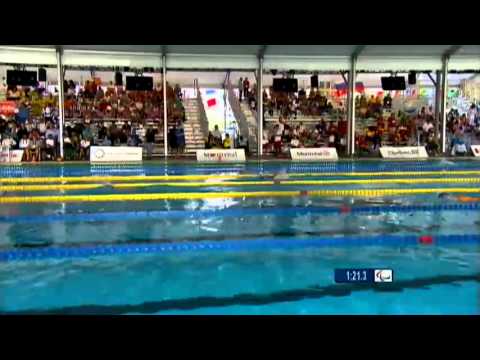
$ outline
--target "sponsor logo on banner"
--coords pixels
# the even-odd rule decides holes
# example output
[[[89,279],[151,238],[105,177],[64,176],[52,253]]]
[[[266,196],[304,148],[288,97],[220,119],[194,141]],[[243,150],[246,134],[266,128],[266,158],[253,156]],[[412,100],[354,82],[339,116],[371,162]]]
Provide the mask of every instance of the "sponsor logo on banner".
[[[480,157],[480,145],[471,145],[471,149],[474,156],[476,157]]]
[[[302,148],[300,149],[290,149],[291,156],[292,160],[301,161],[306,161],[327,160],[338,160],[338,156],[337,152],[335,148]]]
[[[244,149],[229,149],[223,150],[217,149],[219,150],[197,150],[197,161],[202,162],[244,162],[246,161]]]
[[[424,146],[418,147],[381,147],[380,152],[383,158],[390,159],[415,159],[428,158],[428,155]]]
[[[121,162],[142,162],[142,155],[143,151],[141,147],[91,147],[90,152],[90,162],[94,163]]]
[[[0,152],[0,163],[21,163],[23,158],[24,150],[14,150],[2,149]]]

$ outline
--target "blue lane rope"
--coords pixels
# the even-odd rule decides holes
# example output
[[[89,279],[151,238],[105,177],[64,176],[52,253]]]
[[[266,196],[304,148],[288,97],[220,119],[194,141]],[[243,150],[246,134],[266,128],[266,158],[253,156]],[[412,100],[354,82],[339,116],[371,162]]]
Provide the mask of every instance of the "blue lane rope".
[[[190,252],[221,251],[250,251],[280,249],[297,249],[315,247],[367,246],[411,246],[420,244],[420,236],[407,235],[409,236],[381,236],[359,237],[331,237],[309,238],[304,239],[296,237],[288,238],[278,238],[247,240],[208,241],[173,243],[149,244],[117,244],[69,247],[52,247],[29,249],[0,250],[0,262],[27,261],[35,260],[85,258],[101,256],[116,256],[138,254],[166,254]],[[433,237],[433,243],[439,245],[480,244],[480,235],[439,235]]]
[[[138,175],[138,172],[143,172],[147,175],[167,175],[200,174],[244,171],[253,173],[277,171],[284,170],[291,173],[306,172],[364,172],[393,171],[463,171],[480,169],[480,164],[473,160],[448,163],[438,161],[429,161],[417,162],[413,161],[395,162],[340,162],[297,163],[293,162],[283,163],[266,163],[254,164],[250,163],[234,165],[221,164],[204,166],[200,164],[190,165],[173,165],[145,164],[132,167],[126,165],[98,167],[85,165],[71,166],[5,166],[0,167],[0,177],[38,177],[45,176],[49,177],[60,176],[88,176],[92,173],[109,175],[113,175],[121,171],[125,174]]]
[[[217,210],[180,210],[140,211],[97,213],[91,213],[48,215],[0,216],[0,223],[19,224],[40,224],[60,222],[96,222],[119,221],[129,221],[155,219],[188,219],[222,217],[276,216],[290,217],[310,214],[315,215],[348,214],[371,214],[373,215],[390,212],[429,212],[452,211],[476,211],[480,210],[480,203],[455,204],[417,205],[374,206],[315,207],[261,208],[232,208]]]

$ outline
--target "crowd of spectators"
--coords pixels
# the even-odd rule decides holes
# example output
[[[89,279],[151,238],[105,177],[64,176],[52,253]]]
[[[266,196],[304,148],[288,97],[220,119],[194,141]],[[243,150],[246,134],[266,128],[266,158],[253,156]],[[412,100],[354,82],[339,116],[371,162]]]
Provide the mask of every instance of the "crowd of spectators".
[[[319,122],[312,127],[306,126],[301,122],[297,124],[287,121],[285,117],[280,116],[278,122],[271,124],[266,128],[264,128],[262,144],[265,153],[272,153],[278,156],[288,152],[289,149],[294,148],[323,147],[335,147],[340,153],[345,151],[347,127],[347,123],[345,120],[337,121],[326,121],[322,118]]]
[[[70,80],[64,83],[65,99],[65,125],[63,130],[64,160],[88,160],[91,145],[112,146],[145,146],[148,158],[152,156],[153,149],[163,131],[163,89],[157,86],[153,91],[125,91],[123,87],[113,85],[101,86],[98,80],[90,80],[80,87]],[[16,111],[9,113],[2,113],[0,120],[0,142],[3,150],[24,150],[24,161],[36,161],[55,160],[60,157],[60,133],[58,117],[58,95],[49,93],[42,87],[24,87],[10,86],[6,92],[6,100],[14,102]],[[168,139],[171,151],[183,152],[185,147],[185,138],[183,124],[185,120],[185,111],[182,101],[182,90],[178,85],[173,88],[167,84]]]
[[[290,93],[274,91],[273,87],[270,87],[268,93],[265,88],[263,92],[264,108],[264,112],[271,117],[277,114],[286,118],[292,118],[296,119],[298,115],[307,116],[319,116],[331,114],[334,110],[331,100],[318,89],[312,88],[307,97],[307,93],[304,89],[300,89],[297,93]],[[340,104],[339,109],[341,112],[342,108],[342,104]]]
[[[451,155],[465,155],[468,151],[467,143],[471,145],[480,143],[480,109],[474,104],[472,104],[466,113],[460,114],[457,109],[452,109],[447,115],[447,131],[450,139],[449,143]]]
[[[123,86],[115,86],[112,82],[107,86],[101,86],[99,80],[88,80],[83,87],[79,87],[71,80],[65,82],[64,86],[65,92],[65,117],[77,119],[121,119],[138,122],[141,122],[147,119],[160,121],[163,117],[163,89],[160,83],[151,91],[126,91]],[[178,84],[174,87],[170,86],[167,81],[166,93],[167,97],[167,117],[173,123],[180,121],[185,121],[185,110],[182,101],[183,100],[182,91]]]
[[[205,142],[205,149],[231,149],[234,145],[230,136],[227,132],[224,137],[226,138],[222,139],[222,134],[219,129],[218,125],[215,125],[214,130],[209,132],[207,138]]]
[[[359,150],[360,154],[377,153],[381,146],[406,146],[425,145],[428,151],[431,155],[435,155],[439,153],[438,131],[435,131],[435,119],[432,106],[422,108],[417,113],[409,113],[400,110],[396,112],[392,110],[392,99],[390,93],[383,97],[379,95],[367,97],[363,94],[355,98],[356,106],[356,113],[358,125],[356,133],[356,144]]]
[[[396,112],[392,111],[392,97],[388,94],[384,97],[378,96],[371,96],[367,99],[365,94],[356,98],[357,121],[360,129],[357,133],[356,143],[361,154],[377,152],[380,146],[405,146],[424,145],[431,156],[440,155],[440,130],[441,122],[436,117],[432,106],[424,106],[418,112],[408,113],[401,111]],[[447,133],[450,139],[450,155],[463,155],[469,152],[465,135],[468,134],[469,142],[472,143],[474,138],[480,135],[480,123],[479,112],[476,105],[472,104],[468,112],[461,114],[453,108],[449,113],[447,119]],[[362,127],[362,120],[372,119],[373,121]],[[438,129],[434,128],[437,123]]]

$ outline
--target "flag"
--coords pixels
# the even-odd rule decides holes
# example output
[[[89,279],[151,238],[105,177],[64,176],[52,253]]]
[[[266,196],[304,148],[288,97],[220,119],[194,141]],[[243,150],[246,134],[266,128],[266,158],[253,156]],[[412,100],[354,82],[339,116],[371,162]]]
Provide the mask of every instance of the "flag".
[[[213,99],[209,99],[207,102],[208,107],[212,107],[216,106],[216,100],[214,97]]]
[[[336,84],[335,86],[336,90],[341,91],[348,91],[348,84],[346,83],[342,83],[340,84]],[[356,92],[358,92],[363,93],[365,89],[364,86],[363,82],[356,82]]]

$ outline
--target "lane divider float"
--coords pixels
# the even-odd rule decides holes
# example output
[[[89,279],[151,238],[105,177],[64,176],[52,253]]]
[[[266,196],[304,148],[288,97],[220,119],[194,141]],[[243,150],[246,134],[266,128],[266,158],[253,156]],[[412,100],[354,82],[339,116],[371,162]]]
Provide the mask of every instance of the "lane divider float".
[[[286,197],[301,197],[305,196],[316,197],[376,197],[406,195],[423,195],[443,193],[453,193],[476,194],[480,193],[480,188],[418,188],[414,189],[356,189],[334,190],[290,191],[267,191],[245,192],[213,192],[181,193],[161,193],[139,194],[113,194],[79,195],[39,196],[11,197],[0,197],[0,203],[4,204],[21,203],[51,203],[58,202],[62,203],[71,202],[92,202],[137,201],[176,200],[198,200],[209,199],[242,198],[240,199],[253,198]]]
[[[362,246],[398,246],[441,245],[462,244],[471,245],[480,244],[480,235],[412,235],[396,236],[359,236],[335,238],[331,237],[305,238],[278,238],[246,240],[204,241],[175,243],[117,244],[101,244],[85,246],[56,246],[40,248],[14,249],[0,249],[0,262],[29,261],[37,261],[45,259],[51,259],[86,258],[102,256],[114,256],[148,254],[166,254],[188,252],[223,251],[263,251],[273,249],[295,249],[329,247]]]
[[[231,217],[255,217],[268,216],[291,217],[306,215],[368,214],[375,215],[392,212],[397,213],[456,211],[480,211],[480,203],[458,204],[460,203],[448,204],[420,205],[359,206],[313,207],[289,207],[281,208],[273,207],[251,208],[246,207],[235,208],[204,210],[160,210],[138,211],[107,212],[95,213],[75,213],[40,215],[26,215],[0,216],[0,223],[29,224],[40,224],[60,222],[98,222],[137,221],[153,219],[158,220],[211,218],[218,217],[224,218]]]
[[[45,191],[68,190],[87,190],[103,188],[125,189],[136,188],[169,187],[215,187],[258,186],[271,186],[275,185],[288,186],[300,185],[307,186],[323,186],[346,185],[397,184],[447,184],[468,183],[473,184],[480,183],[480,177],[478,178],[437,178],[403,179],[357,179],[335,180],[298,180],[274,181],[229,181],[185,182],[167,182],[145,183],[95,184],[72,184],[50,185],[10,185],[0,186],[0,192],[28,192]]]
[[[0,183],[5,184],[40,183],[58,183],[81,182],[113,182],[117,181],[121,182],[142,181],[190,181],[214,179],[231,180],[237,179],[260,178],[273,178],[279,174],[269,173],[267,174],[234,174],[230,175],[220,174],[198,175],[156,175],[140,176],[136,175],[132,176],[88,176],[66,177],[18,177],[0,178]],[[289,178],[300,177],[368,177],[391,176],[453,176],[465,176],[472,175],[480,176],[480,171],[476,170],[470,170],[468,171],[410,171],[378,172],[342,172],[298,173],[290,173],[286,174]]]

